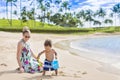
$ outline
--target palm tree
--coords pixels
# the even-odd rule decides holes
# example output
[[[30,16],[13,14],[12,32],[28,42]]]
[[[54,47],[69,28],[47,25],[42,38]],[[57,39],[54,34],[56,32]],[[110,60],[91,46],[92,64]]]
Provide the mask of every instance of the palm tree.
[[[34,18],[34,27],[36,27],[36,19],[35,15],[37,14],[35,14],[36,8],[35,4],[36,6],[36,0],[32,0],[34,1],[34,6],[33,4],[34,10],[34,14],[33,12]]]
[[[18,18],[18,14],[16,10],[12,13]]]
[[[83,19],[85,19],[86,15],[84,10],[82,10],[76,14],[77,17]]]
[[[111,9],[113,13],[111,14],[114,15],[115,15],[115,25],[116,27],[116,22],[117,16],[120,17],[120,3],[119,3],[115,5],[114,5],[112,9]],[[120,19],[119,20],[120,22]]]
[[[110,19],[105,19],[104,23],[107,24],[113,24],[113,21]]]
[[[6,13],[8,21],[11,27],[12,25],[12,13],[13,15],[12,10],[12,6],[14,5],[15,6],[17,5],[13,3],[17,2],[17,0],[6,0]],[[10,2],[11,10],[10,15],[10,19],[8,19],[8,5]]]
[[[66,13],[68,9],[69,10],[70,10],[70,6],[68,1],[64,1],[61,6],[64,10],[65,12],[63,13]]]
[[[104,22],[106,24],[113,24],[113,21],[110,19],[105,19]],[[109,28],[110,28],[110,27],[109,26]]]
[[[42,22],[42,16],[41,18],[40,13],[37,17],[37,19],[41,22]],[[41,23],[39,23],[39,24],[41,27]]]
[[[60,8],[60,3],[63,1],[59,0],[55,0],[56,7],[59,9],[59,12],[62,12],[62,8]]]
[[[49,24],[50,20],[50,16],[52,12],[53,11],[50,11],[52,0],[47,0],[46,2],[45,0],[46,9],[46,13],[45,17],[47,18]]]
[[[58,6],[61,2],[61,0],[55,0],[55,4],[58,4]]]
[[[42,7],[40,7],[43,13],[42,19],[43,17],[43,21],[45,24],[45,16],[46,6],[42,5],[40,6]]]
[[[65,15],[62,15],[62,21],[63,21],[62,25],[65,26],[70,26],[67,24],[69,20],[68,19],[70,15],[69,14],[67,11],[70,10],[70,5],[68,1],[65,1],[61,3],[61,7],[59,11],[63,13]]]
[[[35,17],[36,13],[35,15],[36,7],[36,0],[32,0],[30,4],[31,7],[33,4],[32,12],[31,13],[33,14],[34,20],[33,18],[34,22],[34,25],[32,26],[36,27],[36,20],[35,22],[36,18]]]
[[[39,10],[40,8],[41,10],[42,15],[37,16],[42,18],[38,18],[40,19],[41,19],[41,20],[43,23],[42,27],[43,26],[44,28],[45,16],[46,6],[44,6],[43,1],[45,0],[37,0],[37,1],[39,5],[38,6]]]
[[[27,15],[26,13],[28,19],[33,20],[34,20],[35,9],[33,8],[29,11],[27,11]]]
[[[52,12],[53,11],[49,11],[49,13],[48,11],[46,17],[48,21],[48,25],[50,23],[50,19]]]
[[[21,10],[21,18],[22,22],[27,22],[27,15],[26,11],[27,13],[26,7],[23,7]]]
[[[8,15],[8,2],[10,1],[6,0],[6,14],[8,22],[9,22]]]
[[[93,11],[89,9],[85,11],[85,21],[89,22],[89,26],[91,27],[91,22],[94,21],[93,16]]]
[[[100,26],[101,24],[101,22],[97,20],[94,20],[93,23],[93,25],[97,25]],[[96,28],[95,26],[94,31],[96,31],[97,27]]]
[[[62,21],[62,15],[59,13],[55,13],[55,14],[51,16],[50,21],[57,25],[60,25]]]
[[[38,5],[38,9],[41,9],[43,5],[43,1],[45,0],[37,0]],[[39,17],[41,17],[40,14]],[[41,21],[43,21],[42,19]],[[42,11],[42,13],[43,13],[43,12]]]
[[[20,1],[20,18],[19,16],[20,22],[20,26],[22,26],[22,21],[21,14],[22,2],[21,0]]]
[[[94,20],[93,23],[93,25],[99,25],[100,27],[101,23],[101,22],[97,20]]]
[[[104,18],[106,15],[106,11],[102,8],[101,8],[98,10],[97,11],[94,15],[96,17],[97,19],[97,17],[102,19],[103,21],[101,22],[104,22]]]
[[[80,21],[85,22],[86,15],[84,10],[79,11],[76,15],[76,16]],[[82,23],[82,25],[83,25],[83,24]]]
[[[8,18],[8,3],[12,1],[13,0],[6,0],[6,13],[7,19],[11,27],[10,20]],[[12,6],[11,5],[11,7],[12,7]]]

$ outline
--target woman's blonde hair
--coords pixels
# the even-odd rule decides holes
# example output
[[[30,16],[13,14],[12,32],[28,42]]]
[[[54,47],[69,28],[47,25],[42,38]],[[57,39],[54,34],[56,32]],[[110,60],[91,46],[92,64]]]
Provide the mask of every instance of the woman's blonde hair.
[[[22,33],[24,34],[27,33],[25,32],[30,33],[29,27],[25,26],[26,27],[23,27]]]

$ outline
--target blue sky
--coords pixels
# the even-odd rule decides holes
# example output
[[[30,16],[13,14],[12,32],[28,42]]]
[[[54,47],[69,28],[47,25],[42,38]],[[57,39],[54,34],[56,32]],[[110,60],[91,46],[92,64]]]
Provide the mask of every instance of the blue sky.
[[[101,7],[106,8],[104,9],[108,9],[112,8],[113,4],[114,6],[115,4],[120,2],[120,0],[61,0],[64,1],[69,1],[69,3],[72,7],[71,6],[72,11],[77,11],[83,9],[88,9],[89,8],[93,10],[94,11]],[[0,13],[4,13],[5,11],[5,4],[6,6],[5,0],[0,0]],[[24,1],[26,0],[23,0],[22,5],[24,5],[24,2],[26,6],[26,3]],[[18,3],[15,4],[19,5],[19,1],[19,0],[18,1]],[[9,5],[10,7],[10,4]],[[54,5],[54,4],[53,3],[53,5]]]

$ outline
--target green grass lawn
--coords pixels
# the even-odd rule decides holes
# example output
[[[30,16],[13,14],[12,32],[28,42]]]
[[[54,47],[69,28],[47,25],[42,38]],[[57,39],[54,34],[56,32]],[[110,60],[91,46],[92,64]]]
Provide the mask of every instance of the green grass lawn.
[[[64,27],[53,25],[48,24],[44,23],[44,24],[40,22],[35,22],[35,23],[34,25],[34,21],[30,20],[28,22],[22,23],[22,24],[21,26],[21,21],[19,20],[13,20],[12,23],[12,27],[10,26],[8,20],[4,19],[0,19],[0,31],[4,31],[15,32],[21,32],[23,27],[25,26],[29,26],[30,30],[35,33],[56,33],[60,34],[58,33],[67,34],[90,34],[96,32],[104,32],[109,33],[120,32],[120,27],[114,27],[100,28],[77,28],[73,27],[73,28],[68,27]]]

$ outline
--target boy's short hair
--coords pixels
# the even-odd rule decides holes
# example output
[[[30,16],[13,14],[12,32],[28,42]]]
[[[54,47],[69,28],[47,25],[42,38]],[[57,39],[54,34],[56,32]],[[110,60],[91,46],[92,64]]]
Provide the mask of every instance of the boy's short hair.
[[[45,39],[44,46],[48,46],[52,47],[52,41],[48,39],[46,41]]]

